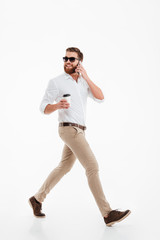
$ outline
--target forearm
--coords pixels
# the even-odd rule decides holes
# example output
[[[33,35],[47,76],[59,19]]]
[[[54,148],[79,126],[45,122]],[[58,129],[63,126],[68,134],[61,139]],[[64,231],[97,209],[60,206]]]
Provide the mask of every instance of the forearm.
[[[88,76],[86,79],[86,80],[89,86],[94,97],[98,99],[102,99],[100,100],[104,99],[104,96],[100,88],[94,84],[91,80],[91,78],[90,80]]]
[[[56,104],[48,104],[45,109],[44,112],[45,114],[49,114],[57,110],[58,109],[58,105]]]

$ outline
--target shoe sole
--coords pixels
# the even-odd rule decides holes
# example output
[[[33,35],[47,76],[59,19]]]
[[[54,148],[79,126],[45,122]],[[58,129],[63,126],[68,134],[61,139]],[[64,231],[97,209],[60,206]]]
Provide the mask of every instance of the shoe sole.
[[[105,225],[110,226],[111,226],[117,222],[119,222],[126,218],[131,212],[130,209],[129,211],[125,216],[118,220],[111,222]]]
[[[31,207],[33,211],[34,216],[38,218],[44,218],[46,216],[36,216],[34,213],[33,207],[30,201],[31,200],[28,200],[29,204]]]

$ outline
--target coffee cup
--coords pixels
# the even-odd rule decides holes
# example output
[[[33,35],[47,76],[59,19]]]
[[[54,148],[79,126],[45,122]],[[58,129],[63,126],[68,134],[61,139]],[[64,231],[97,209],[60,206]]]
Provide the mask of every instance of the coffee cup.
[[[64,94],[63,97],[64,100],[65,98],[70,105],[71,107],[71,95],[69,94]]]

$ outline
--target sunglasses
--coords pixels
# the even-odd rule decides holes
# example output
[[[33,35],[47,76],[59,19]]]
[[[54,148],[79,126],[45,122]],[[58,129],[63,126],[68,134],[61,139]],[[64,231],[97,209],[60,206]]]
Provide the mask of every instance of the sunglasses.
[[[70,62],[74,62],[76,59],[79,60],[80,60],[80,59],[73,57],[63,57],[63,61],[66,62],[69,60]]]

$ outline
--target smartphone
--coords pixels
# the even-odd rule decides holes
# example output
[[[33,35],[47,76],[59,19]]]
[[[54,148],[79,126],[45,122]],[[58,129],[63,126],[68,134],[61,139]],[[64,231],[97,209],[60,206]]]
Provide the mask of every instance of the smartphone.
[[[79,61],[77,66],[79,66],[81,62],[82,61]],[[80,72],[78,72],[78,75],[80,75]]]

